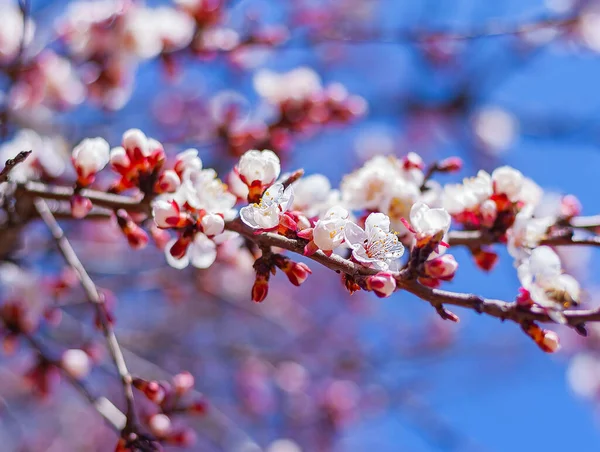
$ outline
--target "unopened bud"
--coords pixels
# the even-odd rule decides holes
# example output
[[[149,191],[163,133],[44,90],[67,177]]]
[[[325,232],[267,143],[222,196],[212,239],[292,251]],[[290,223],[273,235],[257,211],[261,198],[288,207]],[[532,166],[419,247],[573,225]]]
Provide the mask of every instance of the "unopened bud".
[[[573,195],[567,195],[562,198],[560,206],[560,213],[561,217],[569,219],[581,214],[582,206],[578,198]]]
[[[158,438],[163,438],[169,434],[171,430],[171,421],[169,417],[164,414],[160,413],[151,416],[148,422],[148,425],[152,433]]]
[[[526,325],[522,326],[523,331],[529,336],[530,336],[542,351],[549,353],[554,353],[560,349],[560,341],[558,335],[554,331],[542,329],[536,323],[531,323]]]
[[[91,367],[91,362],[89,357],[83,350],[77,349],[69,349],[63,353],[61,360],[61,367],[71,376],[76,379],[82,379],[89,374]]]
[[[280,255],[276,255],[274,259],[274,263],[285,273],[291,283],[296,286],[300,286],[308,277],[312,272],[306,264],[294,262],[290,259],[286,257]]]
[[[252,288],[251,294],[252,296],[252,300],[256,302],[262,302],[266,297],[268,293],[269,286],[268,285],[269,277],[269,273],[263,274],[265,273],[257,273],[255,282]]]
[[[175,171],[171,170],[166,170],[159,176],[154,188],[155,193],[159,194],[164,193],[173,193],[178,189],[181,184],[181,180]]]
[[[437,163],[437,172],[456,172],[461,170],[463,166],[463,160],[459,157],[454,156],[444,159]]]
[[[498,255],[494,252],[480,249],[473,252],[473,256],[474,254],[475,261],[478,267],[485,271],[490,271],[495,265],[498,259]]]
[[[70,200],[71,210],[72,216],[75,218],[81,219],[85,217],[91,211],[93,206],[91,201],[89,199],[78,194],[72,196]]]
[[[133,378],[133,386],[140,391],[151,401],[157,404],[159,404],[164,400],[166,393],[164,388],[159,382],[155,381],[150,381],[144,380],[140,378]]]
[[[385,272],[380,272],[375,275],[369,276],[366,281],[367,289],[373,291],[377,296],[381,298],[388,297],[396,290],[396,281],[394,277],[391,273]]]
[[[426,261],[424,265],[425,274],[432,278],[446,280],[451,280],[454,276],[458,268],[458,264],[453,255],[446,254],[436,258]]]
[[[183,394],[190,390],[194,385],[194,379],[193,375],[189,372],[181,372],[173,377],[173,384],[175,391],[179,394]]]
[[[202,229],[205,235],[209,236],[214,236],[222,233],[224,229],[225,224],[224,220],[222,216],[217,214],[207,214],[202,217],[201,223]]]
[[[424,163],[422,159],[419,155],[414,152],[409,152],[402,160],[403,167],[405,170],[418,169],[422,170],[424,167]]]

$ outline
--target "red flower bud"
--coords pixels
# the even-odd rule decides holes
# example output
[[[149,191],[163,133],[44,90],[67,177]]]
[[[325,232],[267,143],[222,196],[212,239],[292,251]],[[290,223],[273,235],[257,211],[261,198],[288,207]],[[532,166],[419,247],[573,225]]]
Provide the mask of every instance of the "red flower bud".
[[[473,256],[474,254],[475,261],[478,267],[485,271],[490,271],[495,265],[498,259],[498,255],[494,252],[493,252],[480,249],[473,252]]]
[[[268,293],[269,285],[268,287],[269,274],[267,273],[265,274],[257,272],[255,282],[252,288],[251,294],[252,296],[252,300],[256,302],[262,302],[266,297]]]

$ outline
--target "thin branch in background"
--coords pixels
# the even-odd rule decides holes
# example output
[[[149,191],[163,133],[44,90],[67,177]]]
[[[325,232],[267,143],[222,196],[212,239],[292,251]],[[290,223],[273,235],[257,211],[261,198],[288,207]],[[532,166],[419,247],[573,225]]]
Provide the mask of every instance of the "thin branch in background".
[[[546,29],[562,29],[576,25],[580,19],[578,14],[567,16],[544,18],[519,24],[510,24],[490,23],[478,28],[462,32],[457,32],[442,30],[435,31],[431,30],[399,30],[386,36],[379,31],[363,30],[357,30],[356,36],[332,35],[309,35],[307,45],[321,44],[330,42],[348,44],[379,44],[416,43],[426,43],[434,39],[453,41],[465,41],[510,36],[516,36]],[[280,47],[295,46],[291,43]]]
[[[42,198],[36,198],[34,202],[38,213],[52,234],[60,251],[67,263],[75,272],[88,299],[95,307],[98,319],[107,344],[108,349],[115,364],[122,383],[126,404],[126,416],[127,420],[125,428],[126,433],[135,433],[138,429],[138,422],[133,391],[132,378],[129,372],[120,346],[116,337],[110,320],[107,314],[104,304],[104,299],[82,264],[60,226],[54,217],[47,204]]]
[[[22,335],[44,360],[58,368],[61,372],[63,376],[79,393],[83,395],[103,418],[110,427],[119,432],[126,426],[126,415],[121,411],[109,400],[105,397],[96,397],[84,382],[70,375],[62,366],[61,362],[51,357],[50,353],[48,353],[41,341],[29,334]]]

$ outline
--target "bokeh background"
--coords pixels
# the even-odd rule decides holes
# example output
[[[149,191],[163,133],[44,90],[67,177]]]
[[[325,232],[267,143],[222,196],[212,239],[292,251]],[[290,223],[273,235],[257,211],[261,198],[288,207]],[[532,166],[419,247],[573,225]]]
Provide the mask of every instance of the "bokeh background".
[[[193,421],[199,442],[188,450],[296,452],[331,451],[593,451],[600,445],[597,409],[598,367],[573,366],[573,357],[595,347],[560,329],[563,351],[554,356],[544,354],[515,326],[459,310],[460,324],[443,323],[428,305],[403,292],[383,301],[363,292],[349,296],[332,273],[317,268],[305,286],[294,288],[277,276],[266,301],[257,306],[248,298],[254,275],[247,261],[221,261],[208,271],[170,269],[158,249],[131,252],[113,224],[65,221],[64,226],[92,277],[117,298],[116,329],[134,374],[159,377],[186,369],[196,376],[196,389],[205,394],[214,410],[207,418]],[[223,4],[222,25],[242,33],[252,24],[286,27],[290,37],[277,45],[200,56],[181,54],[170,77],[161,58],[141,61],[135,69],[131,95],[119,109],[104,109],[89,101],[47,114],[25,110],[9,113],[3,142],[9,142],[19,129],[28,128],[45,135],[60,135],[71,147],[85,137],[102,136],[115,146],[125,130],[135,126],[163,142],[170,155],[189,147],[198,147],[205,166],[227,172],[237,160],[214,132],[215,105],[234,98],[243,116],[254,120],[265,117],[265,106],[254,86],[255,75],[266,68],[281,73],[302,66],[311,67],[326,85],[337,81],[367,102],[367,113],[345,124],[328,124],[309,134],[294,134],[289,148],[281,153],[284,169],[326,174],[334,184],[372,155],[418,153],[428,162],[452,155],[462,156],[466,164],[460,175],[442,176],[445,182],[508,163],[552,193],[577,195],[586,215],[600,212],[598,177],[600,169],[600,2],[578,0],[453,0],[331,0],[327,1],[231,0]],[[0,439],[6,451],[18,450],[25,437],[31,450],[110,450],[116,438],[74,390],[63,384],[44,402],[32,396],[19,377],[31,359],[24,349],[15,355],[0,355]],[[476,268],[466,250],[454,250],[461,268],[448,289],[512,301],[519,286],[510,256],[499,247],[500,263],[489,275]],[[25,230],[15,259],[31,272],[34,286],[56,277],[63,266],[42,226],[33,221]],[[29,53],[46,46],[65,53],[65,45],[56,36],[57,24],[74,1],[32,0],[28,5],[37,29]],[[60,327],[47,333],[58,344],[94,339],[90,312],[77,294],[68,298]],[[598,254],[573,247],[560,255],[584,284],[588,306],[598,301]],[[91,376],[95,386],[118,400],[119,390],[107,358]],[[11,79],[3,79],[3,94],[10,92]],[[146,1],[147,6],[172,5],[163,1]],[[0,17],[0,30],[9,25]]]

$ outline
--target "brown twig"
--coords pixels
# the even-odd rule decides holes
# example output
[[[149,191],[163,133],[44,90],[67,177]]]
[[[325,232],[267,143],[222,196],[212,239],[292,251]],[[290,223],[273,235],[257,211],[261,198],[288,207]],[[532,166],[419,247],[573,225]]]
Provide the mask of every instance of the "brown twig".
[[[526,321],[536,321],[546,323],[554,323],[552,319],[541,309],[535,307],[527,308],[520,307],[515,303],[492,299],[488,299],[472,294],[458,293],[437,289],[428,288],[409,276],[409,272],[400,271],[395,273],[397,288],[405,290],[428,302],[436,309],[442,305],[453,305],[466,308],[504,320],[510,320],[520,324]],[[304,244],[302,240],[289,238],[271,233],[255,234],[253,230],[237,220],[227,223],[226,228],[239,233],[262,246],[269,246],[282,248],[299,254],[303,254]],[[375,269],[364,267],[334,254],[329,257],[320,251],[308,257],[309,258],[337,272],[345,273],[352,276],[356,279],[364,278],[377,273]],[[568,324],[575,327],[589,321],[600,321],[600,308],[589,310],[569,310],[564,312]]]
[[[429,302],[435,309],[444,304],[460,306],[504,320],[510,320],[520,323],[531,320],[549,323],[553,322],[547,314],[535,307],[525,309],[515,304],[499,300],[488,299],[472,294],[455,293],[437,289],[431,289],[420,284],[405,271],[396,272],[397,286]],[[237,232],[260,247],[278,247],[299,254],[303,254],[305,244],[303,240],[290,238],[272,233],[257,233],[237,219],[226,224],[226,229]],[[133,212],[149,212],[150,208],[149,202],[132,197],[109,194],[93,190],[85,190],[82,194],[90,199],[96,205],[113,209],[121,208]],[[377,273],[375,269],[365,267],[336,255],[328,256],[319,251],[309,258],[339,273],[344,273],[360,280]],[[23,193],[51,199],[68,199],[72,194],[72,189],[68,187],[51,187],[38,183],[27,183],[21,187]],[[475,246],[496,243],[493,239],[485,237],[477,231],[452,231],[449,236],[450,245]],[[600,246],[600,237],[577,237],[559,236],[543,240],[542,244],[563,246],[586,245]],[[591,310],[569,310],[565,312],[568,324],[575,327],[589,321],[600,321],[600,308]],[[590,225],[585,217],[576,217],[570,220],[573,225]]]
[[[7,181],[9,176],[10,171],[16,166],[26,160],[27,158],[32,152],[31,150],[27,151],[22,151],[13,158],[6,161],[4,168],[0,172],[0,183]]]
[[[127,423],[125,429],[132,432],[136,431],[138,427],[137,413],[135,407],[132,382],[132,378],[128,370],[123,354],[104,306],[104,299],[82,264],[60,226],[54,217],[47,204],[42,198],[36,198],[35,203],[36,210],[51,232],[61,253],[68,264],[75,272],[88,299],[95,307],[99,322],[106,340],[107,346],[122,382],[126,404],[126,411]]]

